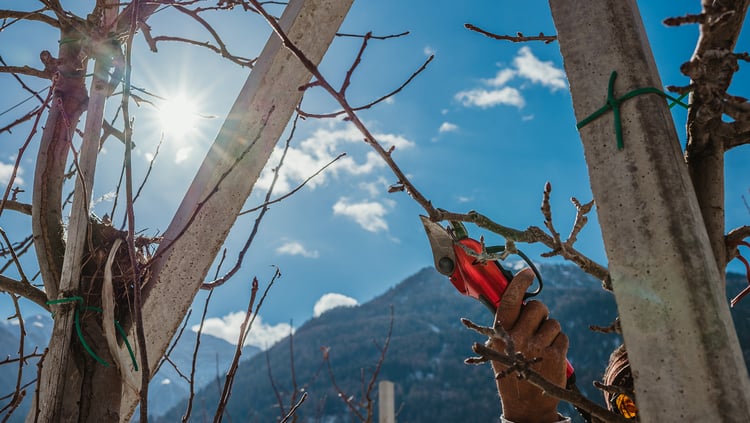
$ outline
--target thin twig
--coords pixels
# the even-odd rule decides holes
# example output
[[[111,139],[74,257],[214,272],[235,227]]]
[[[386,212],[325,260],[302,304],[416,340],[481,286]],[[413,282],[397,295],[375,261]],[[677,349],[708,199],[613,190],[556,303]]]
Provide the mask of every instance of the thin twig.
[[[0,360],[0,366],[8,364],[14,363],[20,360],[25,362],[32,358],[40,357],[44,354],[39,352],[36,346],[32,352],[23,356],[17,357],[7,357],[6,359]],[[0,397],[0,401],[6,399],[13,394],[7,395],[9,396]]]
[[[303,393],[299,400],[295,403],[287,414],[279,423],[283,423],[287,422],[290,417],[296,415],[297,410],[307,398],[308,397],[308,393],[307,392],[303,392]]]
[[[384,95],[364,105],[356,107],[351,107],[351,111],[359,111],[368,109],[394,96],[400,92],[416,78],[420,74],[426,69],[430,62],[434,59],[434,55],[430,55],[420,67],[409,76],[400,86]],[[346,109],[335,112],[323,114],[316,114],[303,111],[298,106],[297,112],[306,118],[333,118],[347,113]]]
[[[150,34],[147,38],[150,42],[150,47],[152,51],[156,51],[156,43],[160,41],[177,41],[205,47],[219,54],[225,58],[244,67],[252,68],[257,59],[249,59],[237,56],[230,53],[222,39],[213,27],[204,19],[199,14],[201,10],[192,10],[180,5],[173,4],[172,7],[182,13],[190,17],[206,29],[214,39],[218,46],[214,46],[207,42],[199,42],[181,37],[163,36],[151,37]]]
[[[520,32],[517,32],[515,36],[503,35],[495,34],[482,29],[472,24],[466,23],[464,27],[469,30],[479,33],[489,38],[514,42],[543,41],[546,45],[557,40],[557,35],[548,36],[541,32],[536,36],[526,36]]]
[[[128,233],[126,238],[129,256],[133,272],[133,310],[141,369],[140,414],[141,423],[148,423],[148,392],[150,377],[150,370],[146,348],[146,342],[143,324],[141,290],[141,271],[137,256],[135,244],[135,215],[133,206],[132,165],[132,124],[129,113],[130,85],[132,70],[132,51],[133,39],[139,20],[140,0],[134,0],[131,4],[134,10],[130,15],[129,30],[125,48],[125,68],[123,85],[122,106],[123,119],[125,128],[125,152],[124,159],[126,194],[126,213],[128,224]]]
[[[24,360],[19,360],[15,388],[12,398],[8,405],[0,409],[0,413],[1,413],[7,410],[7,414],[3,420],[3,423],[7,421],[20,404],[25,396],[25,391],[21,388],[23,377]],[[17,318],[19,325],[19,346],[18,353],[19,357],[23,357],[25,348],[26,331],[23,317],[21,313],[18,301],[18,296],[14,294],[9,294],[14,306],[15,314],[9,318]]]
[[[224,411],[231,395],[231,390],[233,386],[245,341],[250,330],[268,293],[275,282],[281,275],[280,271],[277,267],[270,281],[253,312],[253,308],[258,290],[258,282],[257,277],[253,279],[251,290],[251,295],[244,320],[240,328],[240,334],[234,356],[226,377],[224,385],[214,418],[214,423],[220,423],[223,417]]]
[[[32,89],[27,85],[24,82],[18,75],[12,73],[12,75],[25,91],[29,92],[32,96],[38,99],[41,104],[45,104],[45,100],[40,96],[38,92]],[[8,66],[4,59],[0,55],[0,63],[4,66]]]
[[[265,353],[267,372],[273,393],[276,398],[280,411],[282,418],[285,414],[284,403],[281,393],[278,388],[276,384],[275,378],[273,377],[270,359],[269,349],[266,349]],[[293,360],[291,365],[294,366]]]
[[[189,421],[192,410],[193,402],[195,394],[195,373],[197,362],[197,357],[200,346],[200,341],[204,325],[209,304],[214,290],[210,290],[206,298],[198,330],[196,334],[196,339],[193,351],[193,354],[191,362],[191,368],[189,380],[189,391],[188,402],[185,413],[182,417],[182,422],[184,423]]]
[[[23,145],[19,148],[13,170],[7,184],[5,192],[3,195],[2,202],[0,202],[0,216],[2,215],[6,202],[8,199],[20,165],[23,156],[26,150],[37,131],[42,114],[41,112],[37,113],[32,127]],[[42,110],[49,104],[54,92],[57,78],[55,78],[51,87],[48,92],[47,96],[42,105]]]
[[[146,183],[152,171],[155,160],[159,153],[160,148],[164,140],[164,135],[162,134],[153,156],[149,162],[149,166],[143,179],[137,190],[135,195],[133,198],[133,202],[137,201],[140,195],[142,190]]]
[[[59,22],[50,16],[44,14],[44,12],[50,10],[50,8],[45,6],[43,8],[33,11],[5,10],[0,10],[0,19],[13,19],[13,21],[3,24],[0,28],[0,32],[6,29],[11,25],[23,20],[42,22],[54,27],[59,27]]]
[[[340,159],[346,156],[345,152],[340,154],[307,178],[296,187],[285,194],[272,200],[266,201],[259,205],[239,213],[238,216],[248,214],[264,208],[276,203],[278,203],[291,196],[297,192],[326,169]],[[276,172],[279,172],[278,167]]]
[[[38,422],[39,415],[41,411],[39,402],[40,400],[39,383],[37,383],[35,387],[34,404],[34,423]],[[41,380],[44,360],[49,352],[49,348],[45,348],[45,350],[37,364],[37,381]]]
[[[223,284],[236,274],[241,267],[245,256],[256,236],[261,223],[265,215],[269,209],[270,199],[278,179],[293,137],[296,131],[299,115],[296,115],[288,138],[287,138],[283,152],[278,164],[271,183],[266,193],[265,199],[260,212],[256,218],[250,233],[238,256],[234,266],[220,278],[216,278],[212,281],[203,283],[200,289],[212,289]]]

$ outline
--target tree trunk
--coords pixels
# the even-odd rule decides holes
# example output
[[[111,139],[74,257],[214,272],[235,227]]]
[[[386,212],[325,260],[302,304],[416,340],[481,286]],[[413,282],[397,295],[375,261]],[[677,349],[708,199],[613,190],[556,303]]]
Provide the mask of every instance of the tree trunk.
[[[750,383],[720,282],[723,270],[718,268],[669,110],[663,98],[654,94],[643,94],[626,101],[621,107],[624,149],[617,150],[612,110],[580,129],[623,330],[635,378],[636,398],[641,421],[750,421]],[[615,98],[639,88],[662,86],[636,4],[634,0],[591,2],[551,0],[550,4],[569,81],[577,120],[582,121],[606,103],[608,82],[612,71],[619,72],[615,84]]]
[[[205,277],[207,272],[302,95],[298,88],[310,80],[310,74],[296,58],[284,49],[276,35],[272,34],[175,216],[149,268],[150,278],[143,293],[143,322],[147,341],[146,350],[152,374]],[[87,101],[83,73],[80,36],[74,29],[63,29],[60,57],[62,63],[51,110],[43,136],[35,177],[34,204],[34,236],[47,295],[50,299],[65,298],[78,294],[76,273],[80,273],[80,255],[86,244],[84,235],[89,224],[86,198],[91,195],[93,166],[87,158],[80,159],[90,164],[76,188],[77,217],[71,216],[71,229],[76,228],[68,243],[78,247],[66,252],[62,234],[61,192],[70,139]],[[138,393],[124,382],[121,372],[135,372],[132,363],[117,371],[110,353],[127,356],[122,344],[119,351],[111,351],[104,337],[101,315],[95,312],[83,312],[79,314],[84,338],[94,352],[110,365],[105,366],[91,358],[77,338],[72,336],[76,303],[55,304],[55,325],[39,386],[41,390],[26,421],[128,422],[139,399]],[[291,0],[280,20],[282,27],[314,64],[319,63],[350,7],[353,0]],[[133,322],[122,321],[132,341],[136,338]],[[85,306],[101,306],[101,298],[85,297]],[[86,283],[97,285],[93,292],[101,293],[101,275]],[[85,133],[94,140],[99,138],[89,129]],[[101,87],[94,81],[91,94]]]
[[[709,14],[724,13],[725,17],[714,22],[712,18],[701,25],[701,34],[690,62],[682,67],[683,72],[692,78],[691,83],[696,87],[691,94],[690,109],[688,116],[686,158],[690,175],[697,194],[703,217],[717,264],[720,270],[725,269],[728,259],[725,232],[724,160],[726,135],[722,134],[723,116],[723,105],[726,93],[737,69],[737,59],[728,56],[734,49],[745,19],[750,1],[746,0],[732,0],[719,3],[703,0],[703,12]],[[725,290],[726,283],[722,278],[720,285]]]
[[[90,214],[88,208],[92,195],[97,156],[106,100],[109,96],[108,73],[112,58],[107,56],[97,57],[89,97],[86,97],[83,76],[88,58],[83,55],[80,44],[83,35],[71,28],[61,30],[61,58],[67,66],[60,68],[57,78],[64,80],[76,76],[74,85],[64,85],[55,93],[39,156],[46,158],[38,164],[34,194],[40,192],[48,197],[33,202],[38,207],[35,218],[40,224],[37,248],[41,248],[46,254],[44,278],[48,299],[59,300],[82,296],[85,301],[54,305],[55,323],[37,393],[38,413],[35,406],[27,421],[107,421],[119,411],[120,391],[100,389],[101,386],[120,386],[120,379],[116,368],[96,369],[96,362],[87,356],[80,343],[71,344],[75,320],[79,320],[84,328],[85,337],[98,353],[107,356],[98,314],[83,311],[82,304],[100,306],[101,287],[93,286],[93,278],[84,278],[88,283],[82,283],[81,271],[84,254],[91,249]],[[82,143],[76,164],[75,187],[63,258],[60,208],[63,174],[74,130],[84,105],[87,111]],[[117,6],[102,8],[100,17],[102,30],[97,34],[107,34],[117,18]],[[100,51],[98,47],[109,45],[110,41],[104,36],[94,36],[89,42],[89,50]],[[76,100],[74,111],[57,105],[70,103],[72,98]],[[48,128],[62,128],[48,132]]]

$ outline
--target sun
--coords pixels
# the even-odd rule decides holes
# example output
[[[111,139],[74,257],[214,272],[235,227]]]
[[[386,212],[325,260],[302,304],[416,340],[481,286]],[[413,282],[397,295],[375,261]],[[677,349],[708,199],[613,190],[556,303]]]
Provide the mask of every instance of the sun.
[[[197,130],[198,121],[200,117],[198,113],[196,104],[188,98],[181,96],[159,102],[157,109],[159,121],[163,132],[167,137],[182,138],[188,136]]]

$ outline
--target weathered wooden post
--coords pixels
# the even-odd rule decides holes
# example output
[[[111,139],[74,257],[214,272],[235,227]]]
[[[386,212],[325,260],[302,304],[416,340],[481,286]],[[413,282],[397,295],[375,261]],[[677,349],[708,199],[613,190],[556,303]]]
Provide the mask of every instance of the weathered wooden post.
[[[719,283],[722,278],[716,263],[670,113],[664,98],[656,94],[640,94],[620,104],[623,149],[616,146],[614,114],[611,109],[580,129],[593,192],[606,249],[624,336],[635,376],[636,400],[642,422],[683,421],[741,422],[750,420],[750,384],[726,301]],[[618,98],[640,88],[662,86],[635,0],[597,1],[549,0],[572,95],[577,121],[582,121],[606,104],[610,73],[617,71],[613,95]]]

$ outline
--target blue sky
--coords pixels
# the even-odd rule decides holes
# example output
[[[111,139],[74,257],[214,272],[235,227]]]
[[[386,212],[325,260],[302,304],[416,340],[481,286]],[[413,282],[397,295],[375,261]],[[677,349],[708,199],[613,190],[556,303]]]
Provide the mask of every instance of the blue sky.
[[[359,114],[384,145],[396,145],[394,157],[421,191],[438,207],[460,212],[475,209],[510,227],[542,226],[539,210],[544,183],[552,182],[552,206],[559,232],[568,233],[575,211],[568,199],[591,200],[587,172],[557,43],[518,44],[492,40],[463,28],[466,22],[500,34],[555,32],[546,2],[358,0],[340,30],[345,33],[386,35],[410,31],[409,36],[385,41],[372,40],[348,93],[351,104],[364,104],[399,86],[432,53],[436,58],[416,80],[394,98]],[[350,125],[338,119],[301,121],[275,191],[279,195],[294,187],[340,153],[348,154],[292,197],[271,208],[239,274],[215,293],[209,313],[209,332],[230,338],[239,325],[237,312],[246,308],[252,276],[267,284],[277,266],[283,272],[261,311],[262,320],[253,342],[262,347],[287,332],[290,320],[296,327],[313,316],[315,305],[366,302],[431,262],[430,251],[418,217],[421,209],[403,193],[387,194],[387,187],[396,180]],[[192,105],[195,119],[181,121],[179,130],[167,129],[150,180],[136,206],[136,225],[150,235],[164,230],[249,71],[200,48],[176,44],[160,44],[159,54],[151,53],[139,35],[135,44],[133,84],[181,105]],[[699,11],[700,3],[638,1],[664,85],[686,85],[678,66],[690,58],[698,35],[696,27],[666,28],[660,23],[664,18]],[[38,53],[45,48],[54,52],[57,34],[40,24],[10,26],[0,34],[0,54],[10,64],[39,66]],[[270,33],[259,17],[235,11],[209,16],[235,55],[255,57]],[[727,154],[727,227],[747,224],[750,215],[741,197],[748,194],[749,149],[743,146]],[[136,182],[143,177],[164,129],[163,115],[145,103],[136,109],[135,162]],[[94,194],[97,215],[109,212],[122,158],[122,145],[110,138],[101,157]],[[154,34],[181,35],[203,41],[211,38],[204,30],[173,9],[165,9],[150,20]],[[320,68],[332,82],[340,82],[359,46],[358,38],[337,38]],[[30,126],[0,135],[0,186],[7,183],[7,173]],[[595,215],[581,237],[577,247],[599,262],[606,264]],[[253,213],[240,217],[227,242],[228,262],[233,263],[254,221]],[[0,113],[29,97],[9,75],[0,75]],[[302,108],[309,112],[330,112],[335,106],[325,93],[308,91]],[[0,225],[15,236],[22,236],[30,225],[28,217],[6,212],[0,219]],[[22,160],[20,187],[30,190],[36,146],[34,142]],[[271,174],[265,173],[246,205],[249,209],[262,201]],[[747,65],[742,63],[732,94],[748,93]],[[0,127],[14,120],[35,102],[31,101],[0,116]],[[70,9],[82,14],[94,2],[62,1]],[[544,247],[520,246],[537,261]],[[750,46],[748,31],[743,32],[737,50],[746,51]],[[674,111],[678,132],[683,133],[685,112]],[[48,82],[24,78],[35,89],[46,88]],[[115,225],[122,223],[123,208],[115,211]],[[3,0],[3,8],[28,2]],[[499,237],[485,233],[489,243],[503,242]],[[205,294],[201,292],[195,306],[200,308]],[[31,303],[25,309],[30,313],[39,312]],[[29,202],[30,191],[18,199]],[[119,97],[107,109],[112,114]],[[276,167],[277,153],[268,164]],[[165,110],[169,105],[154,99]]]

